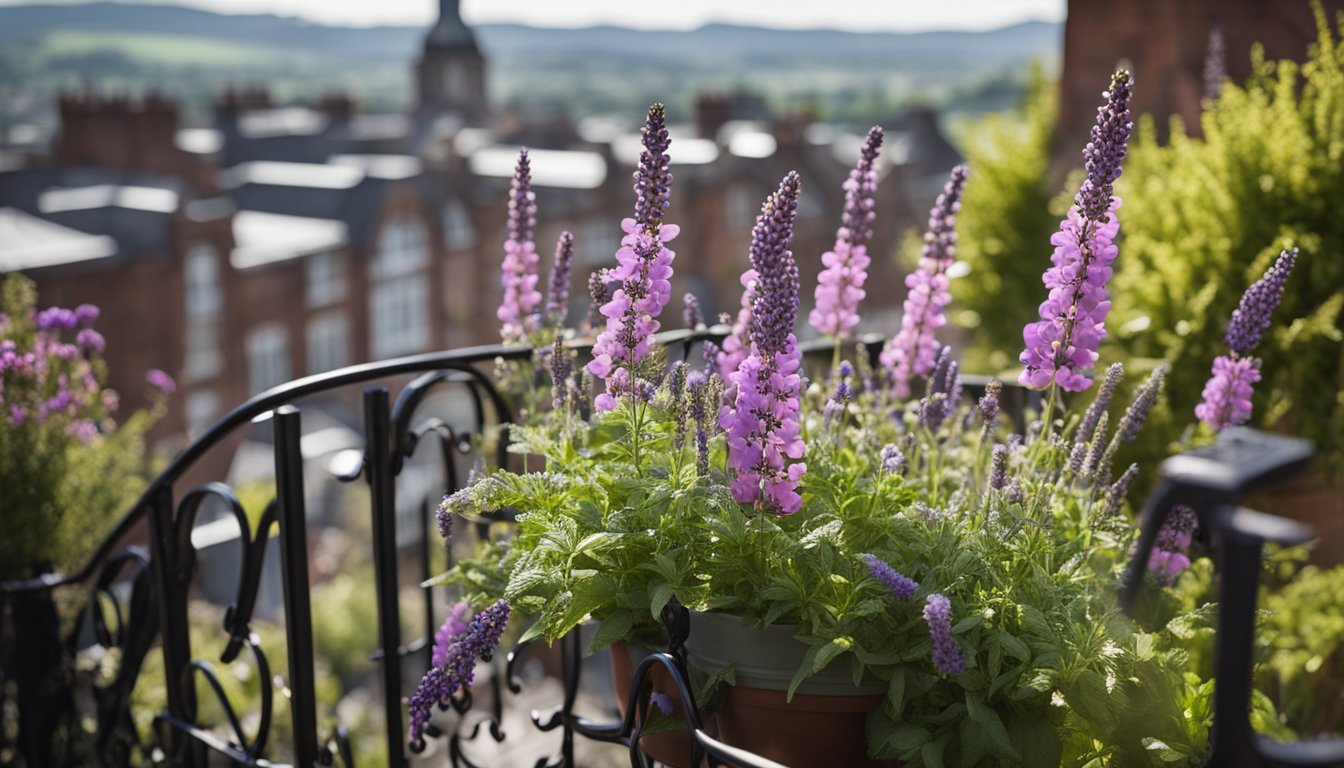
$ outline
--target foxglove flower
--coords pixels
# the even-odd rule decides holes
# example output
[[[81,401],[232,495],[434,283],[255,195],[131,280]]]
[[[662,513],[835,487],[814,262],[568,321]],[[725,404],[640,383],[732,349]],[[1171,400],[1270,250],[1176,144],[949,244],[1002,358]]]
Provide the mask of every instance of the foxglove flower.
[[[618,266],[605,276],[620,285],[600,311],[607,323],[593,346],[593,359],[586,368],[595,377],[606,381],[607,391],[595,399],[595,406],[601,410],[613,410],[620,395],[637,395],[642,387],[636,380],[636,367],[649,354],[650,338],[660,327],[658,317],[670,299],[673,252],[665,246],[677,236],[679,227],[661,222],[669,203],[670,161],[667,151],[670,143],[665,122],[665,110],[661,104],[655,104],[649,110],[642,140],[644,147],[635,176],[635,218],[621,221],[626,234],[616,255]]]
[[[872,576],[888,588],[900,599],[908,599],[913,596],[918,589],[918,583],[901,574],[884,561],[872,554],[861,555],[865,560]]]
[[[1022,384],[1040,389],[1055,384],[1067,391],[1083,391],[1092,385],[1086,374],[1097,360],[1097,349],[1106,332],[1104,324],[1111,302],[1107,285],[1118,250],[1114,243],[1120,225],[1116,213],[1121,201],[1113,195],[1113,184],[1119,176],[1132,126],[1129,109],[1131,78],[1123,69],[1113,76],[1105,105],[1100,108],[1085,154],[1087,176],[1075,198],[1075,203],[1051,241],[1055,248],[1051,266],[1041,278],[1050,295],[1039,307],[1040,321],[1029,324],[1023,330],[1025,349],[1019,358],[1025,368],[1019,379]]]
[[[936,330],[946,323],[945,310],[951,299],[946,271],[955,263],[955,223],[963,187],[967,176],[967,166],[959,165],[953,169],[949,180],[930,212],[928,229],[918,267],[906,277],[907,295],[904,303],[901,329],[883,350],[880,360],[890,372],[893,392],[899,398],[910,396],[910,379],[915,376],[926,376],[933,371],[939,347],[934,335]]]
[[[942,594],[934,593],[927,597],[923,613],[924,619],[928,625],[933,647],[933,660],[936,668],[945,675],[954,676],[961,674],[965,668],[965,661],[961,648],[952,634],[951,623],[951,605],[949,599]]]
[[[841,227],[837,231],[833,249],[823,254],[821,261],[825,268],[819,275],[815,295],[815,307],[809,315],[809,322],[821,335],[834,337],[838,340],[848,339],[859,321],[858,304],[866,295],[863,288],[871,260],[867,253],[867,244],[872,232],[878,177],[876,162],[884,138],[881,127],[872,127],[869,132],[858,162],[844,185],[845,203]]]
[[[446,649],[443,665],[434,665],[422,679],[416,693],[409,701],[409,737],[412,742],[420,743],[434,707],[438,705],[447,705],[456,692],[470,686],[474,679],[475,667],[477,658],[488,661],[499,642],[510,616],[510,607],[504,600],[500,600],[474,617],[465,631]]]
[[[507,342],[523,341],[537,326],[536,313],[542,300],[538,285],[538,256],[533,238],[536,210],[535,195],[531,188],[530,165],[527,150],[523,148],[519,155],[510,192],[508,218],[508,235],[504,244],[505,255],[501,267],[502,300],[497,312],[503,340]]]
[[[569,300],[570,283],[574,254],[574,237],[569,231],[563,231],[558,239],[552,269],[550,274],[549,289],[545,306],[545,323],[551,326],[563,326],[566,318]]]
[[[795,489],[807,469],[801,460],[806,449],[800,433],[801,356],[794,333],[799,302],[799,275],[790,247],[801,180],[791,171],[764,205],[753,232],[750,255],[757,286],[751,310],[750,351],[731,380],[737,390],[732,403],[721,408],[719,422],[727,433],[730,466],[737,474],[731,490],[735,499],[781,515],[798,512],[802,499]]]

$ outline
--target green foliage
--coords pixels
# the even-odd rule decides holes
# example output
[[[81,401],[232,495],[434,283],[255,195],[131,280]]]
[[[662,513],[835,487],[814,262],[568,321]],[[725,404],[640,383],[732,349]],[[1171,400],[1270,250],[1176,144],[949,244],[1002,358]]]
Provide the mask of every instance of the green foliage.
[[[151,411],[134,413],[118,425],[111,416],[117,393],[103,388],[107,370],[98,352],[73,344],[74,331],[39,330],[36,323],[36,293],[31,281],[16,273],[6,277],[0,290],[0,354],[10,356],[0,367],[0,516],[5,534],[0,537],[0,579],[28,576],[45,567],[64,569],[81,566],[120,514],[126,513],[142,491],[151,471],[145,449],[145,433],[162,414],[162,402]],[[52,405],[64,397],[65,405]]]
[[[536,414],[530,424],[511,428],[513,452],[545,457],[545,471],[489,473],[445,502],[447,509],[473,517],[511,508],[518,517],[512,534],[494,536],[476,556],[459,560],[437,583],[455,583],[478,610],[503,596],[519,616],[533,618],[523,637],[554,641],[587,620],[598,622],[593,651],[619,639],[657,641],[659,613],[672,597],[693,610],[733,614],[753,625],[788,624],[807,652],[793,686],[827,666],[841,665],[854,675],[888,681],[888,699],[868,719],[869,753],[916,766],[1137,764],[1160,752],[1164,761],[1196,763],[1207,747],[1207,721],[1183,713],[1208,711],[1205,678],[1187,673],[1178,630],[1201,620],[1200,607],[1171,598],[1166,625],[1145,631],[1120,614],[1113,599],[1132,534],[1100,471],[1083,476],[1066,469],[1074,422],[1052,423],[1053,436],[1035,435],[1009,453],[1007,486],[989,489],[990,453],[1000,435],[961,408],[934,429],[884,393],[868,392],[827,417],[823,387],[812,386],[803,405],[808,465],[800,513],[779,517],[733,501],[723,435],[712,435],[709,474],[697,471],[693,438],[678,444],[675,415],[686,409],[668,378],[649,403],[622,400],[615,410],[586,422],[567,409]],[[948,677],[934,665],[922,604],[934,591],[947,596],[953,605],[953,633],[968,662],[964,673]],[[865,553],[873,553],[921,585],[913,599],[901,600],[871,575]],[[904,446],[905,469],[896,473],[881,466],[881,449],[890,444]]]
[[[1267,592],[1264,598],[1263,625],[1258,632],[1268,645],[1263,663],[1257,669],[1256,684],[1274,703],[1285,723],[1306,738],[1344,735],[1344,650],[1344,566],[1326,570],[1308,567],[1280,589]]]
[[[1226,84],[1218,101],[1207,104],[1200,123],[1202,138],[1190,137],[1176,120],[1167,146],[1157,144],[1152,121],[1142,121],[1117,193],[1123,198],[1121,256],[1117,261],[1113,334],[1129,357],[1165,358],[1172,363],[1169,407],[1173,417],[1158,420],[1159,446],[1173,440],[1198,403],[1214,357],[1225,351],[1223,334],[1242,290],[1263,273],[1281,248],[1294,244],[1302,250],[1269,334],[1256,352],[1263,360],[1264,380],[1255,390],[1253,423],[1311,438],[1327,460],[1326,471],[1340,472],[1344,434],[1344,312],[1344,218],[1339,215],[1339,200],[1344,199],[1344,48],[1317,6],[1318,39],[1306,64],[1264,62],[1258,48],[1253,54],[1255,73],[1245,85]]]
[[[1050,202],[1055,193],[1047,182],[1057,110],[1055,88],[1038,66],[1033,68],[1025,102],[1019,112],[989,116],[971,130],[966,143],[967,161],[971,171],[964,190],[962,208],[958,221],[958,256],[972,267],[969,275],[950,282],[954,298],[952,322],[968,329],[971,342],[962,357],[967,371],[1003,371],[1013,366],[1022,343],[1021,330],[1026,323],[1035,319],[1035,308],[1045,297],[1040,274],[1048,263],[1051,236],[1064,210],[1053,216]]]

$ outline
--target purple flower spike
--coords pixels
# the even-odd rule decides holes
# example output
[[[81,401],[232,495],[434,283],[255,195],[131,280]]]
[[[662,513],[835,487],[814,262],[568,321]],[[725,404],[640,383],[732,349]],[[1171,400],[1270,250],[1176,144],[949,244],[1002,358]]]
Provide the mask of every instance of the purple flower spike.
[[[519,155],[509,197],[508,236],[504,244],[505,255],[501,268],[503,297],[496,316],[501,323],[501,336],[505,342],[523,341],[537,326],[536,313],[542,300],[538,285],[538,256],[533,239],[536,212],[535,195],[531,188],[530,165],[527,150],[523,148]]]
[[[1204,98],[1210,101],[1216,101],[1221,93],[1223,83],[1226,78],[1226,49],[1224,35],[1221,26],[1214,25],[1209,31],[1204,68]]]
[[[1198,518],[1191,508],[1183,505],[1173,508],[1163,526],[1159,531],[1155,545],[1150,552],[1148,569],[1162,586],[1170,586],[1191,564],[1188,551],[1193,541],[1193,536],[1198,528]]]
[[[961,648],[952,634],[951,623],[951,605],[949,599],[941,594],[936,593],[928,595],[923,612],[923,617],[928,625],[933,647],[933,660],[936,668],[945,675],[954,676],[961,674],[965,668],[965,661]]]
[[[834,249],[823,254],[822,261],[825,268],[820,274],[815,292],[815,307],[809,315],[809,321],[820,334],[843,340],[849,338],[859,321],[858,304],[866,295],[863,287],[871,260],[867,253],[867,243],[872,233],[871,224],[875,217],[875,202],[878,178],[876,163],[883,139],[881,127],[872,127],[869,132],[858,162],[843,186],[846,194],[842,225],[837,231]]]
[[[76,338],[76,342],[83,351],[96,354],[102,354],[107,346],[104,337],[97,331],[87,327],[80,330]]]
[[[1225,336],[1225,341],[1229,349],[1238,357],[1250,356],[1271,324],[1271,315],[1280,302],[1287,280],[1294,268],[1298,253],[1297,248],[1283,250],[1269,270],[1246,290],[1231,318]]]
[[[588,373],[606,381],[607,391],[594,400],[598,410],[614,410],[617,397],[638,395],[645,387],[636,381],[635,368],[649,353],[651,336],[660,329],[658,317],[670,299],[672,266],[675,253],[665,246],[678,235],[679,226],[663,223],[662,217],[668,206],[668,191],[672,179],[667,152],[669,141],[663,105],[655,104],[649,110],[643,134],[644,149],[635,176],[635,218],[622,220],[622,228],[626,233],[616,254],[618,266],[606,274],[605,279],[619,283],[610,300],[600,308],[606,324],[593,347],[593,359],[587,366]]]
[[[468,631],[471,612],[469,604],[463,600],[453,605],[443,623],[436,633],[432,653],[432,665],[442,667],[448,662],[450,646]]]
[[[887,587],[900,599],[908,599],[913,596],[918,589],[917,583],[901,574],[884,561],[872,554],[861,555],[865,560],[872,576]]]
[[[915,376],[926,376],[933,370],[939,345],[934,335],[937,329],[946,323],[945,310],[951,299],[946,271],[955,263],[955,220],[960,207],[960,197],[968,173],[965,165],[958,165],[952,170],[950,179],[931,210],[922,254],[917,269],[906,277],[907,295],[904,303],[901,330],[885,347],[880,358],[891,374],[893,394],[904,399],[910,395],[910,379]]]
[[[698,299],[695,294],[687,292],[683,297],[683,322],[685,327],[690,330],[695,330],[704,325],[702,313]]]
[[[1202,393],[1202,401],[1195,409],[1196,416],[1215,431],[1245,423],[1252,413],[1253,385],[1260,380],[1259,359],[1252,357],[1238,358],[1220,355],[1214,359],[1212,374]]]
[[[412,742],[420,742],[435,705],[447,705],[456,692],[470,686],[474,679],[475,665],[478,658],[488,661],[499,642],[510,616],[510,607],[504,600],[500,600],[474,617],[467,628],[445,651],[443,664],[432,667],[422,679],[416,693],[409,702],[409,737]]]
[[[73,329],[78,323],[76,312],[60,307],[51,307],[38,313],[36,320],[38,331],[56,331]]]
[[[545,307],[545,321],[548,326],[563,326],[565,322],[569,303],[570,283],[574,254],[574,237],[569,231],[563,231],[558,239],[549,284],[549,289]]]
[[[83,328],[90,328],[100,315],[100,311],[97,306],[89,304],[81,304],[75,308],[74,313],[76,322]]]
[[[737,475],[731,490],[736,500],[776,514],[793,514],[801,508],[802,499],[796,489],[807,468],[800,460],[807,451],[800,432],[801,355],[793,332],[799,303],[799,275],[790,247],[801,180],[791,171],[764,205],[753,232],[750,256],[756,276],[750,328],[750,351],[731,379],[737,390],[734,398],[720,410],[719,423],[727,433],[729,464]]]
[[[1225,340],[1231,356],[1219,356],[1213,361],[1212,374],[1202,393],[1202,401],[1195,409],[1196,416],[1215,431],[1247,422],[1252,412],[1253,385],[1261,379],[1260,360],[1252,355],[1270,324],[1271,315],[1281,300],[1286,282],[1294,267],[1298,253],[1296,248],[1282,251],[1271,268],[1245,291],[1227,329]]]
[[[1120,70],[1113,76],[1105,105],[1099,108],[1091,139],[1084,151],[1087,176],[1075,198],[1075,204],[1050,242],[1055,246],[1051,267],[1041,278],[1050,295],[1039,307],[1040,321],[1029,324],[1023,330],[1025,349],[1019,358],[1025,369],[1018,380],[1024,385],[1044,389],[1053,383],[1068,391],[1083,391],[1092,385],[1086,373],[1095,363],[1100,342],[1106,333],[1104,323],[1111,304],[1107,286],[1118,250],[1114,243],[1120,225],[1115,213],[1121,201],[1113,195],[1113,184],[1120,175],[1132,126],[1129,110],[1131,79],[1128,71]]]

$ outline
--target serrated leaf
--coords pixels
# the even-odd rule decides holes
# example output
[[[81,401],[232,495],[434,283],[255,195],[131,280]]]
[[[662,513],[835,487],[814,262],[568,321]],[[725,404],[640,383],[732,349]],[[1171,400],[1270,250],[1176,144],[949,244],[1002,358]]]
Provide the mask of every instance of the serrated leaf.
[[[981,625],[984,621],[983,615],[974,615],[963,618],[952,626],[952,634],[962,634],[973,628]]]
[[[1104,679],[1094,670],[1087,669],[1080,672],[1064,693],[1065,699],[1072,710],[1085,719],[1097,724],[1106,723],[1111,714]]]
[[[1163,762],[1172,763],[1185,761],[1187,756],[1173,749],[1167,744],[1159,739],[1151,737],[1146,737],[1141,740],[1144,748],[1147,752]]]

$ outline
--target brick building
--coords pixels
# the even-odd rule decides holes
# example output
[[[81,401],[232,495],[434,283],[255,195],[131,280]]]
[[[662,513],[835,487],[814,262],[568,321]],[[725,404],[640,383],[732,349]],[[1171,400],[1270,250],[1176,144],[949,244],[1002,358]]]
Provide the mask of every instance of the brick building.
[[[441,15],[415,64],[418,102],[409,114],[362,114],[346,96],[330,95],[309,106],[274,106],[264,90],[230,90],[220,95],[211,126],[181,127],[173,100],[70,94],[61,100],[62,131],[46,163],[0,173],[0,271],[22,270],[36,280],[43,303],[101,305],[112,381],[130,407],[141,402],[143,371],[162,367],[180,382],[162,434],[193,435],[250,395],[298,376],[371,360],[494,340],[507,190],[520,144],[529,146],[539,210],[537,236],[545,264],[561,230],[574,232],[577,252],[571,322],[585,311],[587,274],[613,264],[623,218],[634,205],[629,180],[639,153],[639,115],[569,122],[564,116],[493,115],[485,99],[485,61],[454,0],[441,0]],[[751,226],[762,202],[788,170],[799,170],[804,183],[794,247],[804,277],[802,318],[809,308],[821,254],[831,246],[843,202],[842,184],[858,155],[862,136],[800,116],[768,116],[757,99],[707,96],[672,129],[673,206],[667,217],[682,226],[674,291],[697,293],[709,317],[737,309]],[[958,155],[942,135],[932,112],[915,111],[890,122],[885,149],[866,315],[871,329],[894,331],[903,288],[890,254],[905,228],[919,226]],[[348,405],[329,406],[337,420],[355,418]],[[674,310],[664,327],[678,325]]]
[[[1164,138],[1168,128],[1166,116],[1179,115],[1190,132],[1197,134],[1210,32],[1218,28],[1224,39],[1227,76],[1239,82],[1251,74],[1250,48],[1261,43],[1267,60],[1305,60],[1307,48],[1318,37],[1311,3],[1306,0],[1138,0],[1121,6],[1102,0],[1070,0],[1064,34],[1064,56],[1060,86],[1060,127],[1055,141],[1061,152],[1072,153],[1068,148],[1084,145],[1094,118],[1094,109],[1111,73],[1120,65],[1131,69],[1135,78],[1134,113],[1156,115],[1158,131]],[[1344,0],[1320,0],[1329,19],[1344,11]]]

